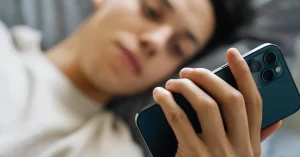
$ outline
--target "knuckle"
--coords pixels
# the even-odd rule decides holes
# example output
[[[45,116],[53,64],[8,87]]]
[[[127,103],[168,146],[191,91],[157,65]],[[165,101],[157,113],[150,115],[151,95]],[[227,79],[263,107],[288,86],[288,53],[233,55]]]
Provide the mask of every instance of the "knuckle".
[[[172,109],[174,110],[170,111],[169,116],[170,123],[174,124],[178,124],[183,123],[185,122],[186,116],[184,112],[177,109]]]
[[[254,101],[256,102],[254,102],[256,106],[257,104],[257,107],[261,108],[262,104],[263,106],[263,101],[261,96],[259,95],[261,94],[258,94],[255,99]]]
[[[198,110],[202,110],[206,112],[211,112],[209,113],[219,111],[219,108],[216,102],[212,100],[208,99],[204,101],[203,102],[200,106],[200,109]]]
[[[186,88],[187,87],[189,83],[190,83],[192,82],[188,79],[184,78],[182,79],[181,79],[176,82],[178,86],[182,88]]]
[[[245,100],[245,102],[247,105],[251,105],[252,107],[258,111],[261,111],[262,110],[263,102],[263,101],[259,93],[254,97],[251,97],[251,99]]]
[[[232,103],[228,103],[231,104],[235,105],[244,104],[244,100],[243,96],[239,91],[235,90],[229,94],[228,97],[228,101]]]
[[[263,108],[262,101],[263,100],[259,97],[255,98],[254,98],[253,103],[251,103],[251,106],[253,106],[253,108],[257,111],[261,112]]]
[[[202,68],[198,68],[194,70],[192,74],[200,78],[203,78],[209,76],[212,72],[210,70]]]
[[[190,82],[190,80],[188,79],[182,78],[184,79],[179,79],[173,82],[172,85],[173,87],[180,91],[186,89],[188,85]]]

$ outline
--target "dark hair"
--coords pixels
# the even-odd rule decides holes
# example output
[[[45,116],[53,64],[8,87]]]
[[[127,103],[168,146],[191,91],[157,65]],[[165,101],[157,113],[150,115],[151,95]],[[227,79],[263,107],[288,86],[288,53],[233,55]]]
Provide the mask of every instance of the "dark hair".
[[[211,0],[215,14],[216,27],[214,31],[214,33],[211,39],[205,47],[206,48],[202,49],[194,59],[196,59],[200,56],[202,56],[210,50],[221,44],[225,43],[229,43],[232,42],[234,36],[233,35],[236,30],[241,26],[242,26],[251,22],[254,14],[251,2],[251,0]]]

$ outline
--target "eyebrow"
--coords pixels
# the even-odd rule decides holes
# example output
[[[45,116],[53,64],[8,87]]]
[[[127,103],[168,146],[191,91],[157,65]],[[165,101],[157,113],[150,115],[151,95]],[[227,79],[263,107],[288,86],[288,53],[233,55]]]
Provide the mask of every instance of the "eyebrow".
[[[196,44],[200,44],[199,40],[198,42],[195,36],[189,31],[187,31],[186,33],[185,31],[185,36]],[[161,0],[161,1],[164,5],[165,7],[172,11],[174,11],[174,8],[171,2],[169,1],[171,0]]]
[[[186,37],[191,40],[197,45],[199,44],[200,46],[200,43],[193,34],[189,31],[188,30],[185,34]]]
[[[161,2],[169,9],[173,11],[174,9],[174,8],[171,3],[170,0],[162,0]]]

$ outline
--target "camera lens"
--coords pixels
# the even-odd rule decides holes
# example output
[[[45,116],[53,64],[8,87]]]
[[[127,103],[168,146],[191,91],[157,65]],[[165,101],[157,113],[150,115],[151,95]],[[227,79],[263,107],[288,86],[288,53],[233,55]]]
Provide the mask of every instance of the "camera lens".
[[[275,72],[271,69],[266,69],[268,70],[264,70],[262,74],[262,78],[263,80],[268,82],[272,81],[275,76]]]
[[[256,60],[252,60],[250,63],[250,67],[249,65],[251,72],[258,72],[262,69],[262,65],[260,61]]]
[[[265,63],[270,64],[272,64],[276,62],[277,58],[276,54],[272,52],[267,53],[264,57],[264,59]]]

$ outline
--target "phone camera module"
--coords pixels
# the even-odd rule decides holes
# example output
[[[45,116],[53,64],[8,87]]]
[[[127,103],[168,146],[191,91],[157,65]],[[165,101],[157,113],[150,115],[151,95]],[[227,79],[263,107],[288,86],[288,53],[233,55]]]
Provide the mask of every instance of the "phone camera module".
[[[267,53],[264,57],[264,62],[267,64],[272,64],[276,62],[277,60],[277,56],[274,52],[271,52]]]
[[[262,79],[267,82],[269,82],[273,80],[275,76],[275,74],[274,70],[270,69],[267,69],[263,71],[262,75]]]
[[[250,67],[251,72],[257,72],[261,71],[262,67],[262,65],[260,61],[258,60],[252,60],[250,63],[249,67]]]

